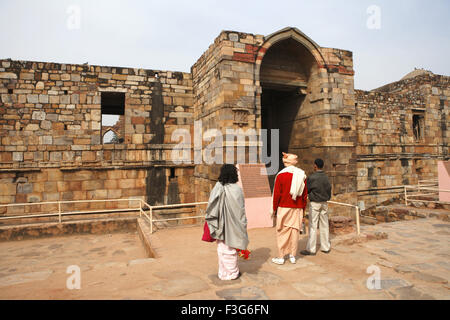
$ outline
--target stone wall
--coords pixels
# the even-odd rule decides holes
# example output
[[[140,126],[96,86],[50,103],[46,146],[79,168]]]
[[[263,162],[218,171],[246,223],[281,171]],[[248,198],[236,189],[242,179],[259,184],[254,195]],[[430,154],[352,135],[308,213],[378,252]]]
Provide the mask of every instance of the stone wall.
[[[330,178],[332,185],[332,200],[356,204],[356,160],[355,156],[356,138],[355,130],[356,124],[354,103],[353,77],[354,73],[353,68],[352,52],[343,50],[328,48],[320,48],[326,65],[319,68],[317,73],[312,73],[308,89],[307,101],[302,106],[296,122],[297,128],[302,126],[303,130],[296,130],[296,144],[301,146],[298,152],[303,161],[301,166],[306,169],[307,173],[312,174],[313,160],[321,157],[325,163],[324,169]]]
[[[17,203],[50,202],[55,201],[91,200],[124,199],[142,199],[151,204],[160,204],[189,203],[194,202],[195,198],[194,190],[190,187],[194,184],[193,168],[185,167],[175,168],[175,177],[170,177],[170,168],[161,167],[163,175],[162,180],[157,184],[151,179],[154,167],[144,168],[137,168],[117,169],[109,167],[101,168],[70,169],[58,168],[48,168],[24,170],[17,170],[1,173],[0,204]],[[98,209],[137,208],[138,203],[132,201],[84,202],[63,204],[61,209],[65,212],[76,210]],[[19,215],[34,212],[58,212],[58,203],[39,206],[20,206],[16,207],[0,208],[0,214]],[[156,199],[150,196],[157,193]]]
[[[206,200],[219,174],[220,164],[205,163],[205,147],[216,141],[202,136],[212,128],[225,135],[228,129],[259,133],[260,129],[281,129],[280,149],[273,152],[289,151],[299,155],[299,165],[310,175],[314,159],[319,157],[325,160],[325,169],[332,183],[333,200],[354,204],[364,200],[366,208],[393,196],[392,186],[415,183],[420,179],[436,178],[436,161],[449,159],[448,107],[449,77],[427,74],[389,84],[370,92],[354,89],[353,54],[349,51],[319,46],[296,28],[286,28],[267,36],[223,30],[191,69],[191,73],[99,66],[4,60],[0,60],[0,203],[126,198],[133,197],[143,198],[151,204],[183,203]],[[237,163],[249,162],[249,151],[253,148],[262,149],[262,143],[247,141],[241,145],[235,140],[224,140],[217,145],[223,150],[222,163],[227,161],[225,147],[231,147],[235,156],[231,161]],[[173,148],[181,142],[179,135],[173,142],[173,135],[177,129],[186,129],[192,139],[184,146],[191,157],[187,162],[174,162]],[[106,96],[112,99],[113,113],[117,115],[119,101],[113,99],[117,96],[125,98],[118,126],[102,126],[102,109],[107,114]],[[102,144],[102,134],[112,128],[124,142]],[[331,207],[341,215],[352,215],[351,210]],[[237,158],[238,151],[245,150],[243,158]]]
[[[300,158],[300,164],[308,173],[312,173],[312,164],[316,156],[325,159],[326,169],[330,174],[335,198],[356,204],[355,195],[356,187],[355,128],[356,124],[354,102],[352,53],[344,50],[318,47],[296,29],[288,28],[266,37],[252,34],[231,31],[223,31],[192,68],[194,91],[194,106],[195,120],[202,120],[202,133],[211,128],[218,129],[224,134],[226,129],[256,130],[265,129],[262,112],[265,77],[280,74],[283,81],[278,84],[301,88],[292,104],[292,110],[276,111],[292,122],[292,129],[282,139],[289,141],[277,152],[286,151],[297,153]],[[261,77],[261,66],[264,66],[264,56],[275,45],[289,38],[295,38],[297,42],[290,40],[289,46],[296,46],[297,50],[304,61],[304,75],[298,79],[292,78],[293,72],[286,72],[287,65],[283,65],[276,70],[275,61],[271,61],[271,69],[266,69]],[[213,184],[218,176],[218,166],[196,165],[197,195],[199,199],[206,200]],[[237,147],[237,142],[227,141],[223,145]],[[254,146],[249,142],[245,143],[247,149]],[[236,159],[240,162],[248,161],[248,159]]]
[[[224,136],[227,129],[241,129],[245,132],[249,129],[259,129],[260,123],[258,123],[259,113],[255,108],[255,100],[256,86],[254,72],[255,53],[257,49],[256,45],[262,43],[262,36],[257,36],[229,31],[223,31],[209,48],[191,68],[193,78],[195,119],[201,122],[202,128],[200,132],[204,133],[210,129],[218,129]],[[198,200],[202,201],[207,200],[211,189],[218,177],[220,165],[205,165],[196,165],[196,184]],[[238,152],[235,148],[237,142],[223,140],[222,148],[228,145],[235,149],[235,160]],[[237,162],[242,162],[246,159],[241,159]],[[203,146],[210,143],[206,142]]]
[[[171,133],[177,128],[185,128],[189,130],[192,124],[193,100],[191,75],[187,73],[124,68],[1,60],[0,79],[0,89],[2,106],[0,110],[1,162],[2,167],[18,168],[53,165],[64,166],[102,164],[116,164],[121,165],[127,162],[144,162],[168,160],[172,154],[157,144],[171,144]],[[101,145],[101,92],[123,92],[125,96],[125,135],[123,144]],[[159,128],[151,123],[158,117],[163,126]],[[155,106],[155,100],[161,100],[163,105]],[[149,144],[156,144],[154,148],[149,148]]]
[[[193,104],[192,79],[190,74],[178,72],[111,67],[3,60],[0,60],[0,91],[1,97],[0,120],[0,178],[1,184],[0,203],[28,202],[62,200],[104,199],[134,197],[148,199],[153,187],[162,196],[154,202],[160,204],[171,200],[182,201],[194,199],[194,191],[189,189],[191,169],[183,167],[176,168],[176,173],[170,171],[175,165],[171,161],[173,142],[171,136],[174,130],[180,128],[191,129],[193,120]],[[123,121],[124,129],[124,143],[102,144],[102,94],[106,92],[122,92],[125,98]],[[164,183],[161,187],[153,184],[149,180],[156,165],[160,166]],[[181,192],[177,198],[168,194]]]
[[[448,147],[450,140],[450,135],[447,127],[450,122],[449,106],[450,82],[450,77],[435,75],[425,75],[393,83],[369,92],[356,89],[357,111],[357,124],[358,142],[357,146],[358,188],[358,199],[365,202],[366,208],[381,202],[392,197],[392,193],[402,192],[402,189],[392,189],[392,187],[418,183],[418,180],[437,179],[437,161],[449,159]],[[414,115],[423,116],[423,126],[421,136],[418,140],[413,131],[414,127]]]

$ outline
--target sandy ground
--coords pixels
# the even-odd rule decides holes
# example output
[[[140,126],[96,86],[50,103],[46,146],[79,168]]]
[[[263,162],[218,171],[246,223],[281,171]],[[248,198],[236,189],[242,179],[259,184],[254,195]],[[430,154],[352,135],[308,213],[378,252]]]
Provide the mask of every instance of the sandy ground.
[[[362,227],[364,231],[383,231],[388,233],[388,239],[370,241],[349,246],[333,246],[330,254],[318,252],[316,256],[299,257],[296,264],[286,263],[280,266],[269,262],[276,252],[275,228],[249,230],[251,260],[239,260],[242,277],[233,281],[220,281],[217,277],[217,258],[216,243],[201,242],[202,227],[188,227],[159,230],[149,237],[157,255],[156,259],[147,258],[137,233],[74,236],[7,242],[0,243],[0,299],[195,299],[329,299],[449,299],[450,257],[450,224],[436,219],[422,219]],[[81,289],[67,289],[67,279],[74,275],[66,273],[70,265],[77,265],[80,269]],[[368,278],[379,275],[379,280],[371,290],[367,285]],[[299,249],[305,249],[306,237],[301,236]]]

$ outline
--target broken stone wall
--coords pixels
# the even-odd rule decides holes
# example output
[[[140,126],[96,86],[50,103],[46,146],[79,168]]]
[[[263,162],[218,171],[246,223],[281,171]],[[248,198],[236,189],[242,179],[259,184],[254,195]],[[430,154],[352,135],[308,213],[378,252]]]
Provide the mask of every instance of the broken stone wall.
[[[392,194],[401,193],[403,189],[390,189],[390,187],[412,184],[417,184],[419,180],[437,179],[437,161],[449,158],[448,148],[450,140],[450,135],[447,128],[450,119],[448,98],[450,93],[450,77],[435,75],[425,75],[396,82],[370,92],[366,91],[356,90],[357,110],[357,122],[358,142],[357,146],[358,186],[358,200],[363,201],[367,208],[392,197]],[[418,140],[414,133],[414,115],[423,116],[423,129],[422,134]]]
[[[0,92],[1,96],[0,117],[0,178],[1,182],[0,203],[30,202],[58,200],[107,199],[121,197],[139,197],[147,199],[149,192],[146,179],[149,171],[157,164],[166,168],[164,175],[175,165],[171,160],[174,143],[171,139],[172,131],[180,128],[191,129],[193,117],[192,79],[190,74],[178,72],[97,66],[20,61],[0,60]],[[124,116],[124,143],[103,144],[101,134],[102,123],[101,98],[102,92],[120,92],[125,95]],[[176,187],[180,193],[179,202],[194,198],[193,191],[185,187],[187,173],[192,169],[181,167],[173,179],[171,190],[174,194],[174,181],[179,180]],[[168,201],[168,194],[164,193],[162,202]],[[149,188],[159,188],[153,184]],[[79,181],[85,175],[89,176]]]
[[[319,157],[325,160],[325,169],[333,185],[333,200],[356,204],[356,200],[367,201],[366,206],[390,196],[391,191],[378,189],[436,177],[435,164],[437,159],[448,159],[449,77],[427,75],[392,83],[371,92],[354,90],[353,57],[351,51],[319,47],[297,29],[286,28],[268,36],[256,35],[224,30],[191,68],[191,73],[111,67],[4,60],[0,61],[0,203],[140,197],[152,204],[205,201],[218,178],[220,165],[205,162],[201,150],[212,142],[206,141],[189,150],[192,162],[183,164],[173,162],[173,147],[181,141],[172,141],[172,135],[176,129],[185,129],[191,133],[191,146],[203,138],[194,136],[194,120],[201,120],[201,133],[217,128],[225,137],[226,129],[260,130],[263,122],[262,105],[263,84],[261,77],[273,77],[274,73],[289,70],[289,63],[300,57],[301,62],[295,66],[301,73],[297,96],[283,106],[299,104],[299,109],[291,113],[280,110],[293,126],[286,151],[298,153],[301,167],[310,175],[314,159]],[[102,93],[124,94],[124,112],[117,127],[108,128],[118,131],[123,143],[102,144]],[[265,55],[270,49],[284,41],[291,41],[282,53],[287,55],[287,61],[268,60],[272,66],[260,73]],[[246,148],[245,157],[233,162],[248,162],[249,148],[262,146],[247,141],[244,145],[224,140],[221,147],[232,146],[235,156],[239,148]],[[286,82],[299,80],[289,76]]]

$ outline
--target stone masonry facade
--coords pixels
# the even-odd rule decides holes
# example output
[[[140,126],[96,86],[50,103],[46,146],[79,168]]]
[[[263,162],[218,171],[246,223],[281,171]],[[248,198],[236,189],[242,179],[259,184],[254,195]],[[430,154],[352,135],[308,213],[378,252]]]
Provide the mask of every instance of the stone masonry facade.
[[[171,138],[176,129],[186,129],[195,140],[195,130],[199,124],[202,133],[215,128],[224,135],[227,129],[250,131],[280,129],[280,150],[299,154],[299,166],[311,174],[313,160],[318,156],[325,160],[325,168],[332,182],[334,200],[355,204],[363,200],[366,208],[390,197],[389,186],[417,183],[418,179],[437,178],[436,160],[448,160],[449,77],[429,74],[397,82],[369,92],[354,89],[353,55],[351,51],[320,47],[296,28],[286,28],[267,36],[229,31],[223,31],[191,68],[191,73],[128,68],[7,60],[0,60],[0,204],[66,200],[140,198],[152,205],[207,201],[212,187],[217,180],[220,165],[194,162],[195,157],[209,142],[188,145],[192,161],[180,164],[173,161],[173,147],[179,143]],[[235,158],[233,162],[248,162],[250,148],[263,149],[263,143],[248,141],[241,145],[235,140],[223,140],[220,145],[245,150],[245,158]],[[120,127],[102,127],[102,115],[110,113],[120,116]],[[121,140],[117,143],[103,143],[103,133],[111,128]],[[10,207],[8,213],[19,214],[24,212]],[[120,207],[116,202],[108,202],[109,207]]]
[[[290,118],[292,130],[284,133],[280,140],[285,143],[280,151],[287,151],[299,154],[301,167],[311,169],[311,164],[318,155],[329,160],[327,169],[332,177],[337,198],[348,201],[356,197],[356,161],[355,152],[356,134],[355,107],[353,83],[353,64],[351,52],[337,49],[321,48],[297,29],[287,28],[266,37],[265,36],[223,31],[192,68],[194,88],[194,120],[202,120],[203,130],[214,128],[222,128],[222,133],[228,128],[247,130],[272,129],[264,125],[262,99],[264,92],[263,76],[259,74],[262,68],[265,54],[274,46],[289,40],[286,51],[294,51],[299,54],[299,62],[306,64],[303,72],[291,71],[285,61],[273,61],[267,73],[279,77],[278,82],[289,81],[289,90],[297,90],[297,95],[285,103],[284,109],[275,112],[284,113]],[[196,169],[197,195],[200,199],[205,200],[218,175],[218,166],[198,165]],[[278,48],[279,53],[283,55],[283,48]],[[233,145],[233,141],[226,141],[228,145]],[[271,128],[278,128],[279,123]]]
[[[404,190],[392,187],[406,185],[417,184],[419,180],[437,179],[437,161],[450,159],[449,151],[450,133],[448,129],[450,122],[449,104],[450,90],[450,77],[441,75],[426,74],[395,82],[369,92],[356,90],[357,129],[358,141],[357,145],[358,199],[365,202],[364,206],[369,207],[391,198],[393,193],[400,193]]]
[[[175,168],[170,159],[172,149],[170,144],[171,132],[177,128],[190,128],[192,124],[192,110],[193,100],[191,75],[187,73],[110,67],[2,60],[0,72],[1,92],[0,125],[1,146],[0,153],[0,203],[13,203],[70,200],[114,199],[139,197],[155,203],[180,202],[192,202],[196,198],[190,186],[194,183],[192,176],[194,167],[184,166]],[[101,120],[102,116],[101,103],[103,93],[123,93],[125,97],[123,144],[102,144]],[[108,206],[124,207],[129,204],[110,202]],[[8,208],[12,211],[21,209]],[[91,203],[94,207],[100,204]]]

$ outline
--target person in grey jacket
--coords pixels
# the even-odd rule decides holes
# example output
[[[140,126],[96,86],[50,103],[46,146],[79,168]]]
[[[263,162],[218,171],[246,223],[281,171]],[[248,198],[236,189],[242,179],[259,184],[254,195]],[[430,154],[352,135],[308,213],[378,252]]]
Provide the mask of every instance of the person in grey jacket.
[[[224,164],[221,169],[218,181],[211,192],[206,213],[205,219],[209,228],[211,237],[217,240],[217,248],[219,264],[218,277],[222,280],[232,280],[237,279],[240,275],[238,264],[238,254],[236,249],[246,250],[249,242],[247,231],[247,220],[245,210],[245,203],[243,191],[238,184],[238,175],[237,168],[231,164]]]
[[[309,238],[307,243],[306,250],[301,251],[302,255],[316,255],[316,242],[317,238],[316,234],[318,222],[319,222],[321,251],[325,253],[329,253],[331,249],[331,245],[329,239],[329,229],[328,216],[327,212],[328,208],[327,201],[331,200],[331,185],[327,176],[323,170],[324,162],[321,158],[314,161],[314,173],[310,175],[307,179],[308,193],[308,197],[310,201],[309,228]]]

